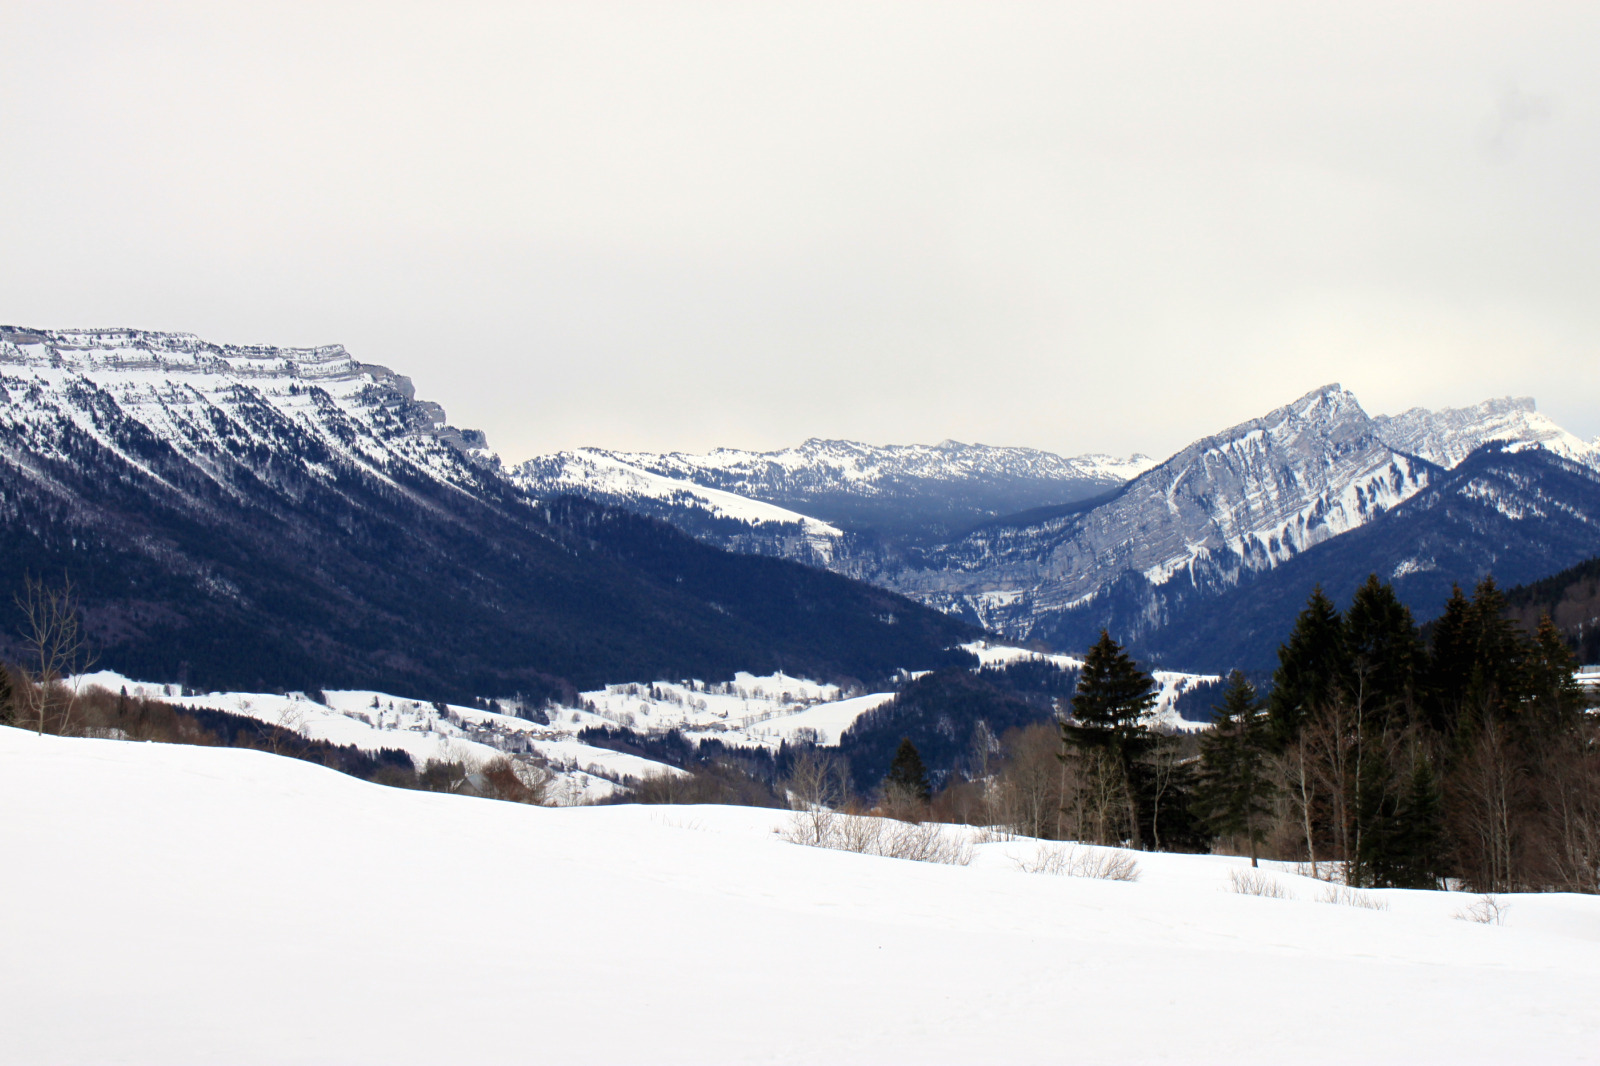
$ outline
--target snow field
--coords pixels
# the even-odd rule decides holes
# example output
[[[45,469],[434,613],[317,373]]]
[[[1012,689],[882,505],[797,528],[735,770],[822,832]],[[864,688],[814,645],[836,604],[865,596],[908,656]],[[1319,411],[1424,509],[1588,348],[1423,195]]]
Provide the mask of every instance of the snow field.
[[[21,1062],[285,1063],[302,1062],[1146,1062],[1350,1061],[1403,1062],[1595,1062],[1600,1044],[1600,898],[1513,896],[1504,927],[1450,918],[1471,896],[1387,890],[1387,912],[1314,902],[1320,884],[1277,870],[1293,899],[1238,895],[1227,884],[1240,859],[1138,854],[1141,878],[1133,883],[1022,873],[1016,862],[1039,845],[1021,840],[977,845],[971,866],[940,866],[802,847],[783,840],[787,812],[721,807],[548,809],[379,787],[306,764],[249,751],[44,737],[0,728],[0,798],[16,815],[0,824],[8,870],[0,992],[7,1006],[7,1058]]]

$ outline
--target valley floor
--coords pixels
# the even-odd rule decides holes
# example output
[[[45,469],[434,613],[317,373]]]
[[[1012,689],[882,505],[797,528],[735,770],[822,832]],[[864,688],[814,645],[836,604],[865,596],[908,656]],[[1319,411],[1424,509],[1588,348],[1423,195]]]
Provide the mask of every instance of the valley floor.
[[[970,867],[942,866],[806,848],[783,840],[786,812],[716,807],[538,808],[370,785],[309,764],[249,751],[56,738],[0,728],[0,853],[6,856],[0,980],[7,1061],[171,1063],[398,1062],[784,1063],[1091,1062],[1600,1062],[1600,897],[1514,895],[1503,927],[1455,920],[1473,896],[1405,891],[1374,892],[1390,909],[1374,911],[1316,901],[1327,886],[1283,871],[1269,873],[1293,898],[1259,898],[1230,891],[1231,858],[1139,854],[1142,877],[1132,884],[1021,872],[1033,841],[980,844]]]

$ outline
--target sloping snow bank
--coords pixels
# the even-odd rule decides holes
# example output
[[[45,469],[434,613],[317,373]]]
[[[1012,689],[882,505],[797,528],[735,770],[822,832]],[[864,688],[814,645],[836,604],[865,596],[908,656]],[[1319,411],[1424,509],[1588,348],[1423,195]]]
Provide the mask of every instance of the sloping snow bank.
[[[1275,872],[1296,899],[1265,899],[1227,891],[1232,858],[1139,856],[1143,877],[1132,884],[1021,873],[1012,861],[1033,843],[984,844],[971,867],[936,866],[801,847],[780,839],[785,813],[722,807],[545,809],[385,788],[263,753],[46,737],[0,728],[0,851],[8,860],[0,927],[6,1059],[21,1062],[279,1063],[310,1062],[868,1063],[1377,1061],[1594,1062],[1600,1043],[1600,898],[1515,896],[1504,928],[1452,920],[1470,896],[1385,891],[1385,913],[1315,902],[1316,883]]]

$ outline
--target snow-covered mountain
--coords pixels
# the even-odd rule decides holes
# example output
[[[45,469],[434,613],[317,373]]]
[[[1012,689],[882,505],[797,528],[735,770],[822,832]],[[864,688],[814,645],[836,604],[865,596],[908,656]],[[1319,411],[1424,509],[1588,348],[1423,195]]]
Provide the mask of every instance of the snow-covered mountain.
[[[1537,410],[1534,398],[1496,398],[1465,408],[1431,411],[1418,407],[1394,416],[1378,416],[1373,419],[1378,435],[1397,450],[1415,455],[1445,468],[1453,468],[1481,445],[1497,440],[1524,446],[1537,445],[1555,454],[1600,468],[1600,440],[1589,443],[1569,432]]]
[[[101,646],[121,649],[125,668],[148,677],[210,676],[240,688],[266,684],[374,688],[382,683],[424,693],[470,681],[476,692],[549,692],[631,676],[709,676],[798,665],[859,677],[919,661],[948,639],[925,611],[908,637],[909,605],[806,571],[798,586],[623,512],[661,517],[712,546],[803,561],[901,593],[1015,639],[1080,650],[1104,624],[1136,644],[1169,624],[1226,625],[1199,607],[1392,513],[1489,441],[1600,471],[1600,449],[1562,430],[1525,400],[1496,400],[1465,409],[1370,418],[1351,393],[1335,385],[1191,445],[1163,463],[958,444],[878,447],[818,439],[785,451],[654,455],[582,449],[503,469],[480,434],[451,427],[437,405],[416,399],[408,379],[333,346],[299,349],[213,345],[188,334],[0,328],[0,560],[13,584],[25,570],[71,571],[92,583],[87,621]],[[1324,553],[1331,565],[1467,581],[1492,568],[1572,565],[1587,542],[1588,481],[1506,469],[1485,493],[1556,518],[1518,527],[1515,553],[1485,535],[1447,552],[1433,527],[1466,511],[1436,507],[1406,528],[1438,550],[1398,561]],[[788,626],[778,603],[825,603],[833,622]],[[240,673],[244,646],[285,673]],[[1518,477],[1540,479],[1542,497],[1508,488]],[[1175,660],[1175,665],[1222,668],[1229,662]],[[1309,575],[1337,586],[1349,573]],[[616,510],[555,497],[586,496]]]
[[[868,445],[851,441],[812,438],[797,447],[768,452],[720,448],[706,454],[614,453],[617,458],[641,468],[758,497],[816,495],[839,492],[862,496],[893,496],[916,484],[1078,483],[1118,485],[1155,464],[1143,454],[1124,459],[1098,453],[1069,458],[1030,448],[998,447],[947,440],[935,445]]]
[[[669,521],[686,532],[730,550],[782,556],[825,567],[835,562],[844,532],[829,523],[754,497],[704,485],[629,462],[615,454],[597,449],[582,449],[534,459],[519,465],[512,473],[513,479],[532,494],[544,498],[573,495]]]
[[[216,345],[190,334],[116,330],[37,331],[0,327],[0,448],[22,478],[46,479],[40,460],[69,459],[90,441],[199,504],[197,493],[213,491],[236,496],[241,469],[220,460],[225,455],[240,457],[250,476],[271,480],[270,456],[287,438],[312,476],[331,483],[337,463],[347,463],[397,488],[407,479],[420,478],[472,492],[482,484],[482,467],[496,465],[481,432],[450,427],[439,404],[417,400],[410,380],[385,367],[357,362],[341,345],[302,349]],[[151,453],[157,442],[169,446],[207,484],[203,487],[161,477]]]
[[[536,496],[571,492],[608,502],[631,503],[670,519],[671,513],[650,502],[679,497],[715,514],[739,516],[726,495],[698,501],[691,486],[776,507],[850,529],[916,540],[934,540],[964,531],[979,522],[1015,512],[1085,499],[1112,490],[1154,464],[1142,454],[1125,459],[1104,455],[1065,457],[1034,449],[997,447],[946,440],[939,444],[874,446],[848,441],[812,439],[797,447],[767,453],[723,448],[705,454],[616,452],[590,448],[535,458],[517,467],[513,475]],[[763,513],[749,521],[786,521]]]
[[[212,345],[191,335],[120,330],[42,331],[0,327],[0,589],[20,588],[25,574],[69,575],[79,588],[87,631],[109,666],[137,676],[260,691],[282,687],[385,688],[444,698],[473,693],[551,697],[609,681],[805,669],[817,676],[868,677],[966,660],[950,646],[975,634],[969,628],[889,593],[810,568],[724,553],[633,515],[574,500],[541,503],[509,481],[481,435],[449,426],[437,405],[417,400],[408,380],[382,367],[357,362],[341,347],[290,349]],[[9,657],[8,633],[0,629],[0,659]]]
[[[999,523],[920,554],[913,564],[884,577],[895,587],[977,618],[989,627],[1017,638],[1049,635],[1054,617],[1118,590],[1132,595],[1177,581],[1199,588],[1229,588],[1246,571],[1268,569],[1315,545],[1364,524],[1421,489],[1437,467],[1395,450],[1378,437],[1373,423],[1350,392],[1332,384],[1268,414],[1197,442],[1132,481],[1112,499],[1090,509],[1022,524]]]
[[[1203,593],[1172,583],[1154,591],[1163,625],[1140,641],[1140,653],[1173,663],[1269,669],[1276,665],[1275,653],[1315,584],[1342,606],[1371,573],[1386,581],[1420,621],[1438,614],[1456,584],[1468,589],[1491,573],[1503,586],[1538,580],[1600,555],[1600,470],[1535,446],[1492,442],[1479,448],[1453,469],[1436,473],[1423,490],[1361,527],[1324,542],[1273,569],[1250,572],[1235,587]],[[1526,622],[1537,623],[1537,611]]]
[[[1082,647],[1104,624],[1137,643],[1182,616],[1188,625],[1210,625],[1199,605],[1386,515],[1486,444],[1539,451],[1600,470],[1600,449],[1563,430],[1526,399],[1493,400],[1461,409],[1369,417],[1351,392],[1332,384],[1265,415],[1196,442],[1163,463],[1092,456],[1067,459],[1036,451],[963,445],[875,448],[848,442],[812,440],[797,448],[765,454],[723,448],[703,455],[586,451],[533,460],[514,475],[537,496],[569,491],[651,513],[727,548],[786,555],[864,578],[965,617],[1015,640],[1040,640],[1060,648]],[[1497,563],[1519,569],[1578,551],[1583,533],[1562,527],[1559,550],[1541,551],[1536,529],[1515,565],[1480,537],[1466,552],[1445,553],[1470,581]],[[709,523],[705,515],[734,518],[759,506],[785,507],[778,524]],[[1566,511],[1585,514],[1587,489],[1570,479],[1560,485],[1583,496]],[[829,521],[826,539],[808,533],[807,519]],[[1342,585],[1349,574],[1325,574],[1330,585]],[[1413,570],[1434,567],[1428,560],[1412,560]]]

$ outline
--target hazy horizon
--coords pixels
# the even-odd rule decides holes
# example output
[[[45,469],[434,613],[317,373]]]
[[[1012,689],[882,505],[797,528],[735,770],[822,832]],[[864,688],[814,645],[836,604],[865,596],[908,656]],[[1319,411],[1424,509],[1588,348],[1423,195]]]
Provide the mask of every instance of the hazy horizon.
[[[1164,455],[1338,380],[1374,414],[1524,395],[1585,440],[1600,436],[1599,283],[1600,73],[1589,54],[1600,24],[1594,5],[958,4],[140,4],[0,4],[0,122],[13,162],[2,174],[0,322],[39,328],[123,327],[189,332],[222,344],[345,345],[359,360],[390,366],[510,460],[581,446],[650,451],[773,450],[816,437],[929,445],[947,439],[1058,452]]]

